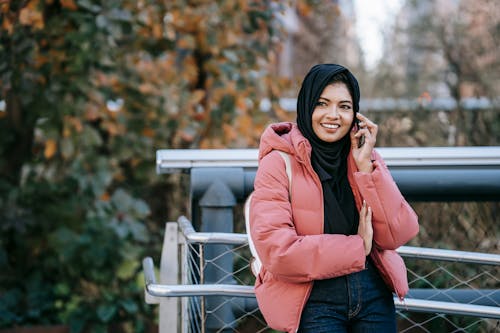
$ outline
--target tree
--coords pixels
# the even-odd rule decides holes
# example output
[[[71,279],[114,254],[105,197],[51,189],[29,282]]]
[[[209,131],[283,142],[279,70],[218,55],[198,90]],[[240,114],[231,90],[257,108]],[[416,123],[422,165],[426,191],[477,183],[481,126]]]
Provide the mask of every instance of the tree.
[[[274,16],[280,4],[266,1],[171,1],[26,0],[1,2],[0,55],[1,98],[5,103],[5,111],[0,112],[0,263],[4,269],[0,274],[0,327],[41,323],[70,323],[73,333],[84,330],[103,331],[113,323],[119,323],[124,331],[142,332],[152,317],[151,309],[144,305],[139,265],[144,251],[159,254],[161,227],[158,223],[160,209],[165,216],[165,198],[172,183],[155,175],[154,154],[160,148],[213,147],[253,147],[268,118],[260,112],[260,100],[267,96],[276,107],[282,82],[270,76],[276,60],[280,27]]]
[[[457,106],[450,115],[450,129],[454,129],[452,144],[461,145],[486,145],[495,142],[488,139],[488,134],[495,133],[495,129],[491,124],[495,119],[481,119],[477,113],[465,112],[462,104],[465,98],[487,97],[494,102],[500,93],[498,89],[500,78],[497,73],[500,56],[498,47],[494,41],[499,39],[498,24],[500,17],[494,1],[487,0],[475,1],[462,0],[458,1],[407,1],[397,20],[399,29],[387,39],[388,44],[386,54],[386,65],[376,81],[381,83],[381,88],[386,81],[387,89],[399,96],[408,98],[445,97],[449,96],[455,100]]]

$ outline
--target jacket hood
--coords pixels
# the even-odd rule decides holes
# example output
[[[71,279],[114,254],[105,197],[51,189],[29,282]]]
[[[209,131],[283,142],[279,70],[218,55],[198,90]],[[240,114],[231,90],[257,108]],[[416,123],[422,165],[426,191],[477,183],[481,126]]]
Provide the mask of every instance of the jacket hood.
[[[262,134],[259,147],[259,161],[273,150],[277,150],[285,152],[293,156],[299,161],[306,161],[310,160],[311,152],[311,146],[307,139],[302,134],[295,123],[289,122],[281,122],[269,125]]]

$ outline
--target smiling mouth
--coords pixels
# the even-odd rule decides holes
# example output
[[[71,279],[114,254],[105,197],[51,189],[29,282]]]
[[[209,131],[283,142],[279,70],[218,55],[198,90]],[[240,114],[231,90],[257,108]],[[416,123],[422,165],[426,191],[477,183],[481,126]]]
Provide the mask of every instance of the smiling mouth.
[[[332,124],[328,124],[322,123],[321,126],[326,128],[329,129],[336,129],[340,127],[340,125]]]

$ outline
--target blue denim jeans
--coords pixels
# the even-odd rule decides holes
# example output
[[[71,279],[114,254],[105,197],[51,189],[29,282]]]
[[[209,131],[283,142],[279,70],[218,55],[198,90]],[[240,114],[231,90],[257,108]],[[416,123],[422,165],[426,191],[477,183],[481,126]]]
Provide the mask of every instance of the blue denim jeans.
[[[367,268],[359,272],[331,279],[315,281],[311,294],[303,310],[298,332],[302,333],[343,332],[380,332],[387,333],[396,332],[396,319],[395,308],[392,294],[386,286],[372,262],[367,257]]]

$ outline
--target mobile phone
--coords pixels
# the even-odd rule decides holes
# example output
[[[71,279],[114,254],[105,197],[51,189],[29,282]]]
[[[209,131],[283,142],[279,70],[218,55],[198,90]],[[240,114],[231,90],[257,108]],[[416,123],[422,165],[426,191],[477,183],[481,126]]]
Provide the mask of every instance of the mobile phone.
[[[361,148],[364,144],[365,141],[365,137],[364,136],[360,136],[358,140],[358,148]],[[359,122],[360,124],[360,121],[357,117],[356,120],[356,124],[358,132],[360,128]]]

